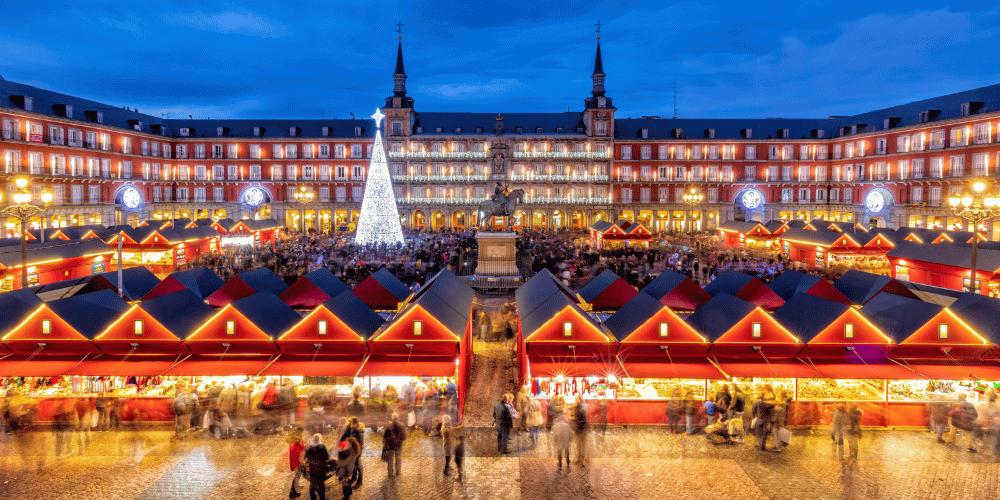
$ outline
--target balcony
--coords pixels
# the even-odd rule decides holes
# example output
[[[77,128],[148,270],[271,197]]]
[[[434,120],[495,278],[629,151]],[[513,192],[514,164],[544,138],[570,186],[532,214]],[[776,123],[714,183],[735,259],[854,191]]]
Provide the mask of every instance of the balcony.
[[[405,182],[424,182],[428,181],[443,182],[484,182],[488,180],[488,176],[484,174],[474,175],[393,175],[392,178],[394,181]]]
[[[558,182],[586,182],[590,181],[601,182],[608,182],[608,175],[591,175],[587,174],[579,175],[554,175],[554,174],[524,175],[512,174],[508,176],[509,180],[514,181],[541,182],[549,181]]]
[[[515,151],[512,158],[541,159],[610,159],[610,152],[601,153],[591,152],[551,152]]]
[[[464,152],[388,152],[389,158],[420,159],[460,159],[464,160],[473,159],[484,159],[488,157],[488,152],[462,151]]]
[[[462,197],[400,197],[397,201],[401,204],[406,204],[459,205],[476,205],[490,198]],[[584,197],[581,198],[575,197],[571,199],[564,197],[530,197],[525,200],[525,205],[553,204],[606,204],[610,201],[606,198]]]

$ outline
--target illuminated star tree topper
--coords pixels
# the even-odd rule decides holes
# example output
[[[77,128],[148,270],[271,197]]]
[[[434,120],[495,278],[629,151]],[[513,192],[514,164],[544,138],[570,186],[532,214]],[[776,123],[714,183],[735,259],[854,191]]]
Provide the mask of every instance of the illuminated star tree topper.
[[[374,246],[402,244],[403,240],[401,225],[388,167],[380,129],[381,122],[385,115],[377,108],[371,118],[376,121],[376,133],[372,155],[366,182],[355,240],[359,246]]]

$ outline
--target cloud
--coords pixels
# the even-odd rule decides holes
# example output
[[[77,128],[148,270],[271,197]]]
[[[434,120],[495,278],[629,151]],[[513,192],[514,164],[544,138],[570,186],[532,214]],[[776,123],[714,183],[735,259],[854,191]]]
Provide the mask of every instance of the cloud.
[[[456,99],[481,98],[485,96],[510,93],[522,89],[525,85],[523,81],[511,79],[494,79],[484,83],[477,83],[473,82],[461,84],[432,84],[419,86],[416,90],[417,94],[433,95],[443,99]]]
[[[142,26],[142,19],[138,17],[130,15],[127,19],[124,20],[106,17],[102,17],[98,20],[102,25],[132,34],[137,38],[145,38],[147,32]]]
[[[214,31],[225,34],[238,34],[266,38],[280,38],[294,35],[294,30],[281,22],[258,13],[245,10],[233,11],[209,12],[196,11],[192,12],[174,12],[164,13],[161,17],[164,23],[170,26],[185,27],[199,30]]]

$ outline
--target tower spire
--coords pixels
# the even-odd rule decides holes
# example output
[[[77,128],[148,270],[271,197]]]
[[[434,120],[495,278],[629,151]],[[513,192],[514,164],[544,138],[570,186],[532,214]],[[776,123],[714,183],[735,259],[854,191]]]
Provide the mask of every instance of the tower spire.
[[[394,96],[401,97],[405,97],[406,95],[405,81],[407,77],[405,73],[401,43],[402,35],[401,37],[403,23],[397,23],[398,47],[395,70],[393,75],[394,81]]]
[[[604,81],[606,75],[604,74],[600,43],[602,22],[598,21],[595,25],[596,26],[597,40],[597,45],[595,58],[594,69],[592,76],[593,85],[592,94],[595,97],[605,96]]]

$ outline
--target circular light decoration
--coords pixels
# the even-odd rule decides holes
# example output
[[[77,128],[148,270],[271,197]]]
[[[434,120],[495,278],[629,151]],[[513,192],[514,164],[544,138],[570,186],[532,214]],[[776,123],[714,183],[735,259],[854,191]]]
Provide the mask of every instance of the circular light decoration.
[[[264,202],[265,196],[263,189],[256,187],[249,187],[244,193],[244,203],[251,207],[256,207],[260,205]]]
[[[870,191],[865,198],[865,205],[872,214],[881,212],[885,206],[885,197],[880,191]]]
[[[128,209],[136,209],[142,202],[142,197],[140,192],[135,186],[126,186],[121,193],[121,202],[124,207]]]
[[[742,195],[741,200],[742,205],[748,210],[753,210],[759,207],[762,203],[762,197],[760,192],[752,189],[748,190]]]

